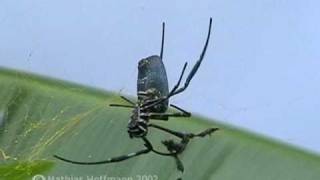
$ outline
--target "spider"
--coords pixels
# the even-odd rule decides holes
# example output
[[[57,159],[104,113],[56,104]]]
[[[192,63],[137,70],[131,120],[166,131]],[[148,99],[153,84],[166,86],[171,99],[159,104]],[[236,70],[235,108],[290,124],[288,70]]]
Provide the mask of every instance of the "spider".
[[[182,71],[178,80],[174,87],[169,91],[166,71],[162,61],[163,55],[164,38],[165,30],[165,23],[162,23],[162,39],[160,55],[156,55],[150,56],[139,61],[138,68],[137,94],[138,100],[136,103],[123,96],[119,96],[128,103],[128,105],[120,104],[109,104],[113,107],[133,108],[127,128],[128,133],[130,138],[140,138],[143,140],[145,148],[139,151],[120,156],[107,159],[102,161],[94,162],[84,162],[71,160],[55,155],[54,157],[63,161],[75,164],[88,165],[93,165],[117,162],[126,160],[133,157],[153,152],[160,155],[167,156],[171,156],[175,158],[178,170],[182,172],[184,171],[183,163],[181,161],[178,156],[180,154],[184,151],[191,139],[198,137],[204,137],[218,130],[218,128],[209,128],[197,134],[180,132],[176,131],[151,123],[151,120],[159,120],[168,121],[170,117],[190,117],[191,113],[184,110],[176,105],[170,104],[171,107],[178,111],[178,112],[171,113],[167,112],[169,104],[169,99],[174,96],[181,93],[186,90],[201,64],[206,52],[210,37],[212,22],[212,18],[210,18],[209,25],[209,29],[204,47],[199,59],[195,64],[188,75],[184,84],[181,88],[180,85],[187,66],[187,61],[184,65]],[[152,143],[148,140],[147,136],[149,128],[154,128],[163,131],[179,138],[179,143],[171,139],[162,141],[162,144],[167,148],[168,152],[161,152],[153,148]]]

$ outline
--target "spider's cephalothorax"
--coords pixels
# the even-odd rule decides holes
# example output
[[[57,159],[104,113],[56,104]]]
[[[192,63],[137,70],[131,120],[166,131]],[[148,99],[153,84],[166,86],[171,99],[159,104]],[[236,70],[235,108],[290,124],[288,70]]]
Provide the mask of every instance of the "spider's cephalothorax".
[[[209,128],[197,134],[191,133],[185,133],[169,129],[150,122],[153,120],[158,120],[167,121],[171,117],[190,117],[192,114],[175,105],[171,104],[169,105],[179,112],[167,112],[170,98],[186,90],[197,71],[204,57],[209,42],[212,22],[212,19],[210,18],[208,35],[203,49],[199,59],[192,68],[185,81],[184,85],[180,87],[183,76],[187,66],[187,63],[184,64],[181,74],[175,86],[169,91],[166,71],[162,60],[163,56],[164,34],[165,25],[163,22],[162,35],[162,39],[160,55],[156,55],[150,56],[139,61],[138,68],[137,93],[138,98],[136,103],[123,96],[120,97],[130,104],[129,105],[117,104],[110,104],[110,106],[133,108],[127,128],[130,138],[140,138],[143,140],[145,148],[139,151],[125,155],[108,159],[103,161],[95,162],[82,162],[70,160],[59,156],[53,156],[66,162],[77,164],[90,165],[109,163],[122,161],[137,156],[151,152],[161,155],[174,157],[176,161],[178,170],[182,171],[184,170],[183,165],[178,156],[180,154],[184,151],[191,139],[198,137],[204,137],[218,130],[218,128]],[[168,152],[161,152],[153,148],[152,143],[147,139],[148,128],[153,128],[170,134],[180,139],[178,143],[173,140],[166,140],[162,141],[163,145],[167,148]]]
[[[148,132],[148,128],[147,119],[143,119],[140,115],[140,108],[139,106],[135,106],[137,107],[132,110],[132,116],[131,114],[130,119],[127,127],[128,129],[129,137],[131,138],[135,137],[136,138],[140,138],[146,136]]]

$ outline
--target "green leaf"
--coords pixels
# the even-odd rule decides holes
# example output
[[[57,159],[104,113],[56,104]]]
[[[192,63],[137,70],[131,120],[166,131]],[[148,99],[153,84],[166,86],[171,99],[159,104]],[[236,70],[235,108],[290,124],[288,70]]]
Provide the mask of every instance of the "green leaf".
[[[122,162],[102,165],[84,166],[65,163],[52,157],[55,154],[78,161],[99,161],[112,157],[127,154],[144,148],[142,140],[136,139],[129,139],[126,129],[130,114],[130,109],[118,108],[112,108],[107,105],[113,103],[124,103],[117,95],[87,87],[10,70],[0,69],[0,173],[13,172],[16,167],[34,167],[36,162],[36,168],[23,168],[30,174],[42,174],[46,177],[67,178],[99,179],[103,178],[124,179],[132,179],[139,180],[139,176],[149,180],[157,180],[175,179],[180,176],[176,168],[175,160],[170,157],[164,157],[151,153],[130,159]],[[262,137],[236,128],[195,116],[191,118],[173,118],[166,122],[154,122],[160,125],[180,131],[197,132],[210,127],[220,127],[221,129],[209,137],[192,140],[181,157],[185,167],[183,179],[216,180],[315,180],[320,179],[320,157],[316,155],[279,142]],[[173,138],[169,135],[151,128],[148,135],[156,149],[166,150],[162,147],[161,140]],[[37,165],[38,160],[52,161],[54,167],[46,163]],[[21,179],[30,179],[30,176],[21,175]],[[1,175],[5,179],[14,179]]]
[[[53,164],[52,162],[48,161],[33,161],[31,162],[19,162],[13,163],[6,165],[0,165],[0,179],[9,180],[16,180],[31,179],[35,176],[39,174],[43,174],[45,173],[52,168]]]

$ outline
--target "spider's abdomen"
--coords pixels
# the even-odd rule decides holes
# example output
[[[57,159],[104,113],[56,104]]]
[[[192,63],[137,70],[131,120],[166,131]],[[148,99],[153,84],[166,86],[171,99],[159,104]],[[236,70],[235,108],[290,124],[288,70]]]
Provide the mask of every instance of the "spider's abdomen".
[[[145,96],[138,95],[138,100],[143,102],[143,101],[155,99],[166,96],[169,93],[167,76],[165,68],[160,56],[155,55],[146,58],[139,61],[138,70],[138,74],[137,89],[138,93],[141,92],[145,93]],[[156,106],[150,108],[150,111],[154,112],[158,112],[161,113],[166,111],[168,107],[168,101],[165,101]]]

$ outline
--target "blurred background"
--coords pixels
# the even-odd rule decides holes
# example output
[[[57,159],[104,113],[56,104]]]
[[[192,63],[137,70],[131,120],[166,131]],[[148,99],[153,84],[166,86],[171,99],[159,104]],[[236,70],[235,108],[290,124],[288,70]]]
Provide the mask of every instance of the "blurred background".
[[[176,82],[184,62],[188,61],[190,68],[198,59],[204,44],[208,28],[209,18],[213,17],[213,28],[209,47],[202,65],[185,93],[173,98],[172,102],[194,113],[253,131],[315,152],[320,153],[319,133],[320,77],[320,50],[320,26],[318,22],[320,14],[318,1],[278,0],[267,0],[257,1],[249,0],[237,1],[233,0],[215,1],[206,0],[202,1],[171,1],[167,0],[158,2],[143,0],[133,1],[73,0],[65,1],[61,0],[47,1],[34,0],[30,1],[0,0],[0,66],[26,71],[87,85],[128,95],[135,96],[136,92],[137,64],[140,59],[155,54],[159,54],[161,39],[161,23],[166,21],[166,35],[164,53],[164,61],[169,79],[170,87]]]

